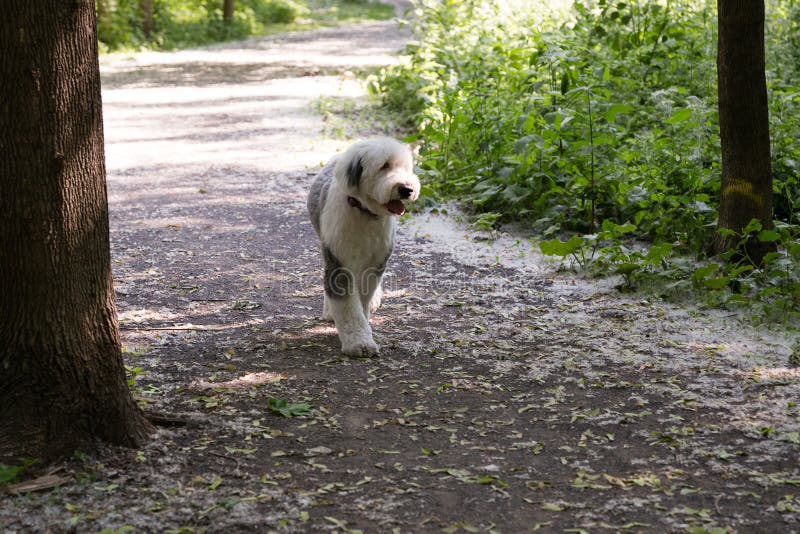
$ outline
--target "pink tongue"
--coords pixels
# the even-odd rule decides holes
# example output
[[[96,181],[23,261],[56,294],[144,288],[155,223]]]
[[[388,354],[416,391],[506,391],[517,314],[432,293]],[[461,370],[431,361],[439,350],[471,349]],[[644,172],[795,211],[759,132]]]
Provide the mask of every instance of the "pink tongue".
[[[384,205],[387,209],[387,210],[396,215],[403,215],[405,212],[405,207],[401,200],[392,200]]]

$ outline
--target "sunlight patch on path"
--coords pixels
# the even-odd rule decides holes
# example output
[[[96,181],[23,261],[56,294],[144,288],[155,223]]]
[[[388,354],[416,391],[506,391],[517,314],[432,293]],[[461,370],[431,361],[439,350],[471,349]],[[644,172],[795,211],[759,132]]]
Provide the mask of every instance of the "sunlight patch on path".
[[[319,127],[320,119],[312,109],[311,102],[318,97],[355,97],[364,93],[362,87],[352,79],[327,76],[268,80],[262,85],[125,89],[107,91],[104,95],[107,129],[106,152],[109,172],[163,163],[174,165],[192,164],[235,165],[244,163],[258,168],[265,173],[296,171],[316,166],[341,148],[343,143],[322,139]]]
[[[316,167],[345,146],[347,142],[324,139],[320,126],[323,121],[312,105],[319,98],[357,98],[365,95],[363,86],[346,73],[349,69],[392,64],[405,39],[392,21],[380,21],[352,27],[325,29],[170,53],[146,52],[131,55],[115,54],[102,58],[104,112],[106,127],[106,151],[109,179],[113,183],[116,173],[128,169],[142,169],[143,179],[170,179],[153,168],[160,165],[179,166],[247,166],[249,173],[269,174],[304,171]]]

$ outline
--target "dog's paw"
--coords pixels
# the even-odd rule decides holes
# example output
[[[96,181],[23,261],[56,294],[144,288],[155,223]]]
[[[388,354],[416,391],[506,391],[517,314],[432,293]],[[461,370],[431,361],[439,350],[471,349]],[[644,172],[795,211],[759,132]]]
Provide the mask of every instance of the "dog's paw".
[[[345,355],[353,357],[373,357],[378,355],[379,349],[376,343],[371,340],[364,340],[347,345],[343,344],[342,351]]]

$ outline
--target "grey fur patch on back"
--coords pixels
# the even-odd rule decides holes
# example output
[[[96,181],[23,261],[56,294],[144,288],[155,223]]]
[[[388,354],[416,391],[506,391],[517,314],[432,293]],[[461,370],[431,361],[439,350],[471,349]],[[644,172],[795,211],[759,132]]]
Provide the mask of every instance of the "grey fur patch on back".
[[[353,293],[354,289],[354,282],[353,275],[350,270],[343,266],[340,261],[336,258],[328,247],[323,246],[324,270],[324,287],[326,295],[330,298],[335,299],[343,298]]]
[[[328,192],[334,175],[335,158],[326,164],[318,174],[310,189],[307,201],[307,206],[312,225],[319,236],[320,234],[320,221],[322,211],[326,202]]]

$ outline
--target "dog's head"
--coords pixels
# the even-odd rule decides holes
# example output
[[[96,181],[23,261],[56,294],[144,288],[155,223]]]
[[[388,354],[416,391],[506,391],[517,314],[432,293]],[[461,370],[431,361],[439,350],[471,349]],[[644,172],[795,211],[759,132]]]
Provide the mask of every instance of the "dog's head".
[[[358,200],[367,209],[378,216],[402,215],[405,211],[404,201],[414,201],[419,197],[420,185],[418,177],[413,173],[411,147],[391,138],[381,137],[358,142],[350,147],[337,161],[334,173],[339,185],[351,196]]]

